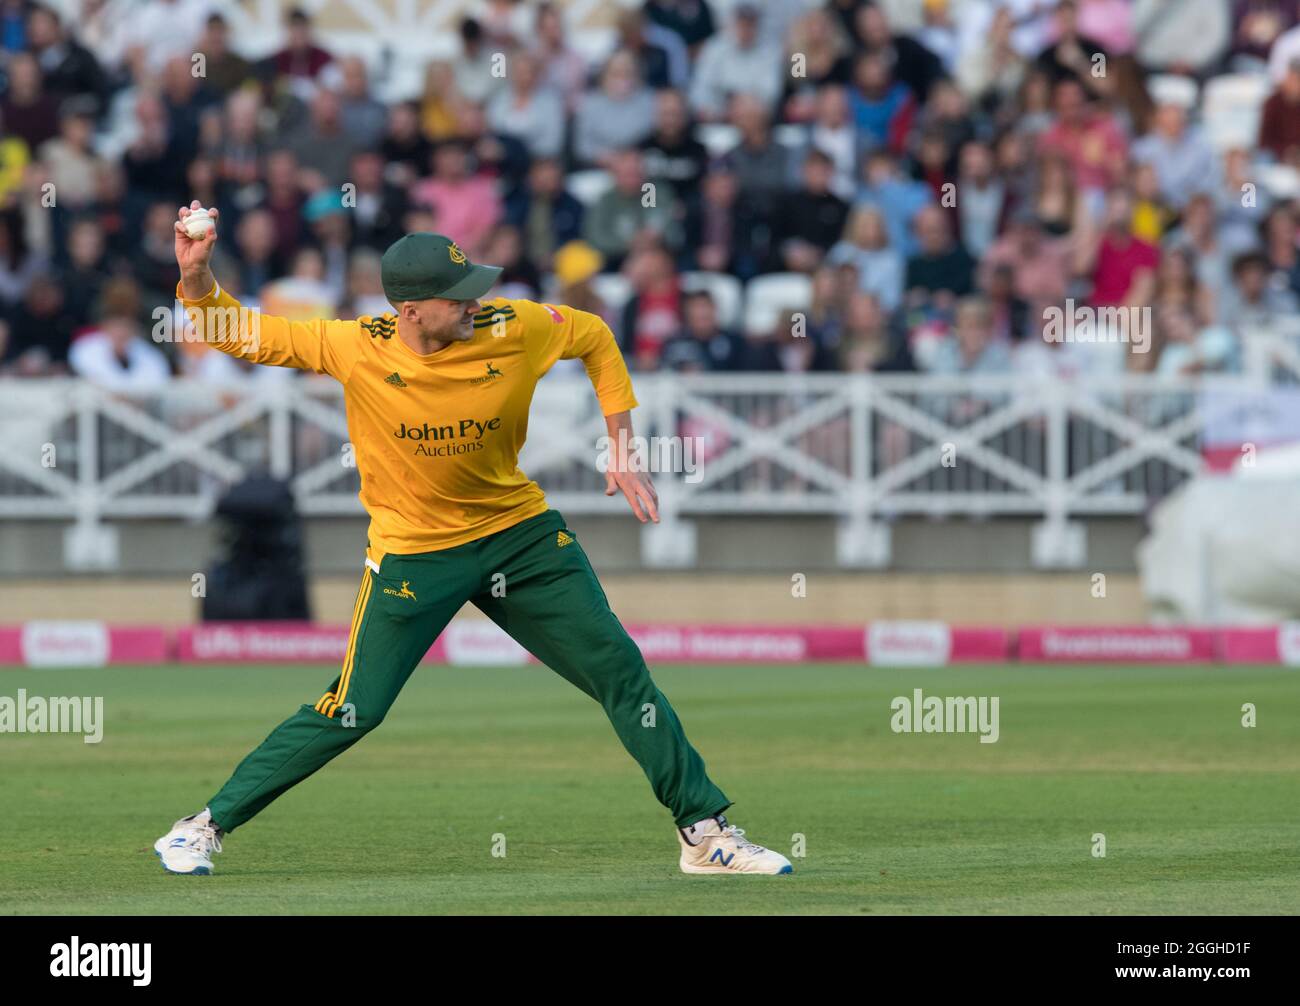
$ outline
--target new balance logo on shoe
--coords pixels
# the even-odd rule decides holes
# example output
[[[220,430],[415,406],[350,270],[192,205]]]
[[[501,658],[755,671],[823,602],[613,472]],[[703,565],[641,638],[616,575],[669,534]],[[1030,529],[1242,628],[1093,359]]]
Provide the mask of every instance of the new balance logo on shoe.
[[[682,872],[690,874],[755,874],[776,875],[793,873],[792,867],[788,859],[747,839],[743,829],[727,824],[724,817],[717,815],[687,828],[678,828],[678,834],[681,851],[679,863]]]

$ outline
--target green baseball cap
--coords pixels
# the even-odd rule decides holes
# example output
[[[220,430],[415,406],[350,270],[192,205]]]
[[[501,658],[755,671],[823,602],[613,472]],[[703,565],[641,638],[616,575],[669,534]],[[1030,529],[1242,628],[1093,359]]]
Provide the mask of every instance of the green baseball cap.
[[[386,297],[394,304],[437,298],[465,301],[478,299],[487,293],[503,270],[499,267],[473,264],[455,242],[443,235],[427,232],[414,232],[406,235],[392,244],[383,255],[381,265],[381,279]]]

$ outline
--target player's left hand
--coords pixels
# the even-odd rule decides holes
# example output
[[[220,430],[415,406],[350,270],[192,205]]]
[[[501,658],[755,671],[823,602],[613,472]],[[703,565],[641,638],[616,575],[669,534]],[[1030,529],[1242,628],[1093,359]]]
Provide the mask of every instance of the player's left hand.
[[[612,496],[621,490],[633,512],[641,523],[645,523],[649,520],[659,524],[658,500],[657,493],[648,473],[632,471],[610,469],[605,473],[606,481],[605,495]]]

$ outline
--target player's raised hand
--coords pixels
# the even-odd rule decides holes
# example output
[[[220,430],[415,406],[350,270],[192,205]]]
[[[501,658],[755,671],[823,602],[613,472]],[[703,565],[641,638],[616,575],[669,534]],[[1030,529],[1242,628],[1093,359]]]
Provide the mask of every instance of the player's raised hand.
[[[213,224],[201,237],[191,237],[186,226],[186,220],[193,213],[202,208],[201,203],[196,199],[187,207],[181,207],[178,212],[178,219],[174,225],[175,237],[175,254],[183,277],[201,273],[208,268],[217,237],[216,226],[220,212],[214,208],[207,212]]]

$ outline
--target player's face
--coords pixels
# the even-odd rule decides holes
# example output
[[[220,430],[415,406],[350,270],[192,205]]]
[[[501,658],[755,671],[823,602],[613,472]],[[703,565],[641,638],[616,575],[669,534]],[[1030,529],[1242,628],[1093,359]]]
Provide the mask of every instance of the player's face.
[[[414,320],[417,324],[421,335],[435,341],[466,341],[473,337],[473,316],[481,307],[478,300],[464,301],[433,298],[408,304],[414,312]]]

